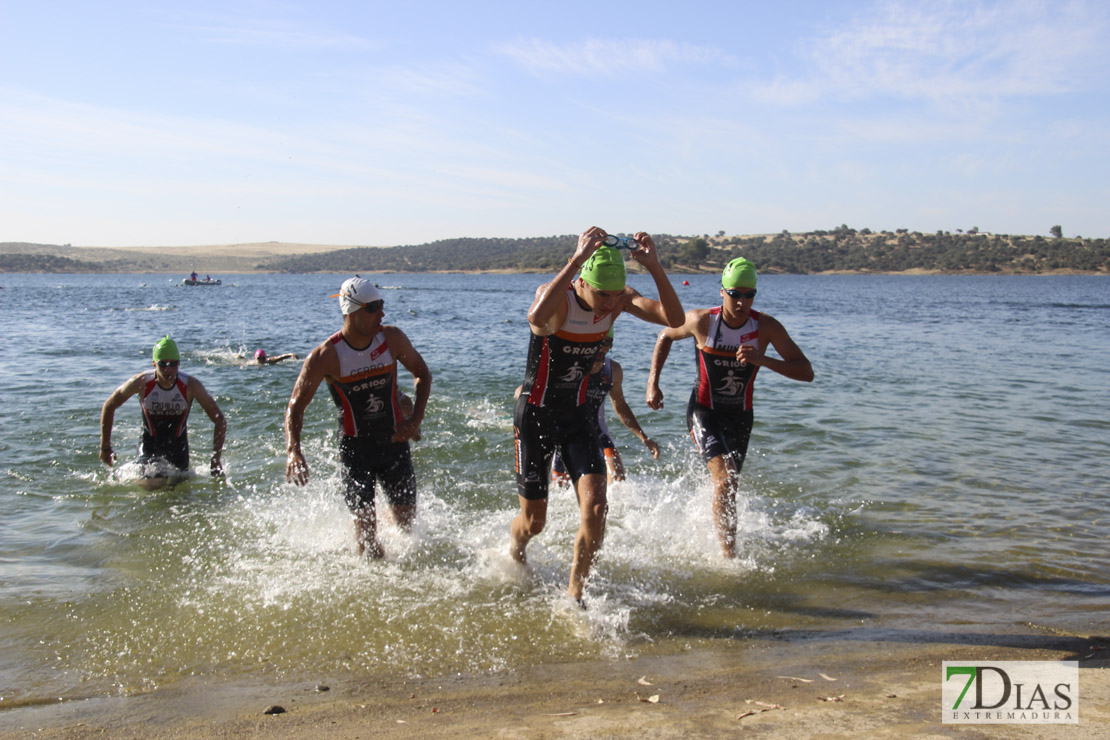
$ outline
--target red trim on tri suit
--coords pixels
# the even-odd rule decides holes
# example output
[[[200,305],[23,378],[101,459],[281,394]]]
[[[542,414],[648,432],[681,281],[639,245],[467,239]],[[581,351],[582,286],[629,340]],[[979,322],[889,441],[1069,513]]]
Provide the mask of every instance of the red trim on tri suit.
[[[348,398],[339,386],[333,386],[337,397],[342,401],[342,414],[343,434],[349,436],[357,436],[357,429],[355,425],[353,409]]]
[[[400,406],[397,400],[397,373],[395,370],[393,373],[390,391],[390,401],[393,413],[394,425],[395,432],[404,419]],[[394,368],[396,371],[396,361]]]
[[[709,375],[708,370],[705,364],[705,358],[702,351],[697,351],[698,375],[697,401],[700,405],[713,409],[713,401],[712,390],[709,385]]]
[[[759,366],[755,366],[749,379],[746,387],[745,396],[745,410],[750,410],[753,408],[754,390],[754,381],[759,370]]]
[[[548,375],[550,360],[550,347],[548,337],[543,337],[541,354],[538,363],[537,375],[530,392],[528,402],[533,405],[542,407],[548,381]]]

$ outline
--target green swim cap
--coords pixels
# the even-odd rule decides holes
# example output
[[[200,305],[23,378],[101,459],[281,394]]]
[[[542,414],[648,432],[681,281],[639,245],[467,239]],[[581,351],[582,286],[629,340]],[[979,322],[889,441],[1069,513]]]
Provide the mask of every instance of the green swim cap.
[[[607,291],[624,290],[626,283],[626,271],[624,259],[618,249],[602,246],[593,253],[582,268],[580,275],[584,280],[598,290]]]
[[[167,334],[163,339],[159,340],[153,347],[152,357],[155,362],[162,360],[180,360],[180,355],[176,343]]]
[[[754,265],[745,258],[739,257],[729,262],[722,274],[722,285],[725,289],[742,288],[756,288],[757,274]]]

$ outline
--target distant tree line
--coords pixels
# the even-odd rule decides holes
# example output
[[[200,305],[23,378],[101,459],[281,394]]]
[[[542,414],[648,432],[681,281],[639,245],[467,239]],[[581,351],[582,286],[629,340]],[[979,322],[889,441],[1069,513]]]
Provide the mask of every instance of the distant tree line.
[[[1088,272],[1110,272],[1110,239],[1072,239],[984,234],[975,229],[954,234],[943,230],[930,235],[901,229],[894,232],[872,232],[868,229],[856,230],[843,226],[836,230],[791,234],[785,231],[771,237],[736,237],[726,240],[717,251],[725,253],[717,262],[743,255],[763,270],[790,273],[808,273],[834,271],[898,272],[917,269],[947,272],[1006,273],[1036,273],[1064,270]]]
[[[672,272],[710,272],[720,270],[732,257],[745,256],[763,272],[814,273],[834,271],[895,272],[914,270],[975,273],[1039,273],[1059,270],[1110,274],[1110,239],[1063,238],[1061,226],[1052,226],[1051,238],[980,233],[979,228],[929,234],[903,229],[875,232],[843,225],[836,229],[768,235],[726,237],[723,231],[691,237],[654,235],[662,264]],[[558,270],[574,252],[577,234],[526,238],[458,238],[408,246],[354,248],[289,257],[276,257],[257,263],[254,269],[289,273],[507,271],[550,273]],[[116,259],[100,262],[50,254],[40,245],[0,244],[0,272],[151,272],[151,263]]]
[[[984,234],[975,228],[953,234],[942,230],[930,235],[901,229],[893,232],[852,229],[845,225],[833,230],[729,238],[720,233],[689,238],[662,235],[654,236],[664,267],[677,272],[713,271],[719,269],[739,255],[753,261],[762,272],[811,273],[834,271],[899,272],[916,269],[948,272],[1005,273],[1036,273],[1060,270],[1110,273],[1110,239],[1072,239]],[[525,239],[451,239],[426,244],[386,248],[358,248],[306,255],[259,264],[257,268],[288,272],[365,272],[488,271],[502,270],[552,272],[560,268],[573,251],[577,238],[576,234]]]
[[[4,272],[15,273],[89,273],[112,272],[117,270],[113,267],[109,267],[105,263],[76,260],[64,257],[45,254],[12,253],[14,254],[0,254],[0,273]]]

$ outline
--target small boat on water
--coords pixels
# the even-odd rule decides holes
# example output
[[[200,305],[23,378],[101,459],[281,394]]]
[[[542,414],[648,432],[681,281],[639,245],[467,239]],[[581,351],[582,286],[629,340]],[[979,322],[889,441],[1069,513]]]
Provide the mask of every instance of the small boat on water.
[[[221,279],[213,279],[209,277],[202,278],[198,278],[194,276],[183,278],[183,284],[189,286],[217,286],[222,284]]]

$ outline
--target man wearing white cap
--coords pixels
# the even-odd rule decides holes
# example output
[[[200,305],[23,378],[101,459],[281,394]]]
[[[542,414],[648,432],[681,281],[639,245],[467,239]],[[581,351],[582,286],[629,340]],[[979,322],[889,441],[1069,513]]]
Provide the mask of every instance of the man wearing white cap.
[[[666,328],[659,333],[649,372],[646,402],[653,409],[663,409],[663,394],[659,386],[660,373],[674,341],[694,337],[696,344],[697,373],[693,391],[687,406],[687,427],[709,470],[714,487],[713,515],[723,555],[727,558],[735,558],[736,520],[736,488],[746,454],[753,425],[753,385],[758,368],[764,367],[791,379],[806,382],[812,381],[814,374],[811,364],[780,322],[769,315],[752,309],[756,293],[757,274],[753,263],[739,256],[728,263],[722,274],[720,307],[687,311],[684,324],[677,328]],[[769,344],[780,355],[781,359],[764,354]]]
[[[429,395],[432,377],[426,363],[400,328],[382,324],[384,301],[373,283],[357,276],[344,282],[338,295],[343,316],[343,328],[312,351],[305,360],[290,399],[285,420],[287,443],[287,480],[301,486],[309,481],[309,469],[300,446],[304,414],[321,381],[325,382],[338,410],[340,459],[345,490],[345,500],[354,517],[359,551],[376,559],[385,555],[377,535],[374,486],[380,481],[396,523],[404,529],[410,525],[416,512],[416,483],[408,441],[418,434]],[[406,418],[397,393],[397,366],[398,361],[414,376],[415,401],[411,413]]]

